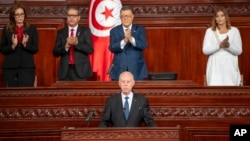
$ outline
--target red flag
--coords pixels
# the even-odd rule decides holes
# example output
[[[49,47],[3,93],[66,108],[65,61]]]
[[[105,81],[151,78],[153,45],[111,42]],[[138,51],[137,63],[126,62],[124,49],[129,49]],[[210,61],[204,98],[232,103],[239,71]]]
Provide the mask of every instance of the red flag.
[[[113,55],[109,50],[109,33],[112,28],[117,25],[121,23],[119,15],[120,15],[121,4],[120,0],[90,0],[89,15],[89,25],[92,35],[92,37],[94,52],[90,57],[91,62],[92,66],[93,72],[96,72],[98,76],[99,76],[101,81],[105,81],[110,80],[109,74],[107,74],[107,72],[111,64],[112,59]]]

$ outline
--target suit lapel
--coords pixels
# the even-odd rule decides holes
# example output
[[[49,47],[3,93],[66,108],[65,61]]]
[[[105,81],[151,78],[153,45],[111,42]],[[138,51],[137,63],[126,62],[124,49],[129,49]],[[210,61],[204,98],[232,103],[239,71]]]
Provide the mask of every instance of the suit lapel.
[[[118,110],[117,115],[122,115],[122,117],[118,119],[124,119],[119,121],[121,122],[123,122],[119,124],[124,125],[126,124],[125,112],[124,111],[123,105],[122,98],[121,94],[120,94],[117,100],[117,103],[120,103],[116,106],[119,106],[117,108]]]
[[[118,32],[121,37],[124,38],[124,32],[122,24],[121,26],[120,24],[118,29],[119,31]]]
[[[69,34],[69,28],[67,28],[69,27],[65,28],[64,32],[63,30],[63,35],[64,39],[68,38]]]
[[[132,116],[134,112],[138,111],[137,110],[136,106],[137,108],[138,106],[137,97],[138,96],[134,93],[132,101],[132,103],[129,114],[128,121],[130,118],[130,116]]]
[[[76,37],[80,37],[82,33],[82,29],[79,25],[76,32]]]
[[[137,31],[137,25],[133,24],[132,23],[131,34],[134,38],[135,36],[135,35]]]

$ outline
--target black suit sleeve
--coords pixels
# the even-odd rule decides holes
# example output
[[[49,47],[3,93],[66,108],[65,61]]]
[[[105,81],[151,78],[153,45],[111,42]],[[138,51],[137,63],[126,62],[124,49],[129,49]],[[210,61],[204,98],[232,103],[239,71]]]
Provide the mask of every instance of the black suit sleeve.
[[[76,49],[86,54],[90,54],[93,53],[93,49],[91,36],[90,29],[83,27],[81,27],[81,30],[76,33],[76,35],[78,38],[78,43],[75,47],[75,49]],[[81,33],[82,32],[84,33]]]
[[[149,107],[148,100],[146,99],[145,105],[143,109],[142,108],[143,112],[142,110],[143,114],[143,118],[145,123],[147,127],[156,127],[157,126],[154,121],[152,114]]]
[[[37,28],[33,25],[29,25],[31,26],[27,29],[26,30],[26,34],[30,35],[29,36],[29,39],[26,45],[26,48],[23,49],[25,49],[32,54],[34,54],[38,52],[38,35]]]
[[[1,51],[4,55],[6,55],[10,53],[15,51],[13,50],[12,49],[12,40],[11,42],[12,33],[7,30],[6,25],[3,29],[2,33],[2,37],[1,42],[2,42],[0,46],[1,48],[0,52]]]
[[[53,52],[54,56],[58,57],[59,56],[65,55],[67,52],[65,49],[66,41],[66,37],[62,36],[65,34],[67,34],[67,31],[64,31],[68,29],[62,29],[58,31],[57,34],[55,46]]]
[[[98,126],[101,127],[107,127],[111,125],[111,98],[108,98],[104,109],[103,114]]]

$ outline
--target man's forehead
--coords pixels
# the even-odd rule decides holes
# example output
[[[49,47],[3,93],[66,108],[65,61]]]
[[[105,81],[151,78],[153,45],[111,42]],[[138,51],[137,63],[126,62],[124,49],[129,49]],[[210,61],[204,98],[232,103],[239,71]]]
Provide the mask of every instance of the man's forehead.
[[[131,77],[132,76],[125,76],[120,78],[122,79],[120,80],[132,80]]]
[[[120,81],[132,81],[132,80],[131,76],[127,75],[128,76],[122,76],[120,79]]]
[[[125,10],[121,11],[121,14],[132,14],[132,11],[130,10]]]
[[[68,13],[77,13],[78,11],[74,9],[70,9],[69,11],[68,9]]]

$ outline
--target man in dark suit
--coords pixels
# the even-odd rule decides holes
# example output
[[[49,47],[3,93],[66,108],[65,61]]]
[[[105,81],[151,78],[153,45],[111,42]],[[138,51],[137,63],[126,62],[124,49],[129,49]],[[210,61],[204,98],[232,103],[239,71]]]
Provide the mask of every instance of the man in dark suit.
[[[135,80],[142,80],[148,77],[148,74],[146,64],[143,53],[143,51],[147,46],[146,36],[146,32],[144,28],[141,26],[134,24],[132,24],[134,16],[133,12],[131,8],[127,6],[123,6],[120,13],[120,19],[121,17],[122,24],[115,27],[110,31],[110,44],[109,49],[113,54],[114,52],[114,57],[112,63],[112,68],[109,72],[110,75],[112,80],[118,80],[118,78],[121,72],[126,71],[130,71],[133,75]]]
[[[88,55],[89,54],[93,53],[93,50],[91,38],[91,34],[89,29],[79,25],[80,18],[80,14],[78,9],[74,7],[70,7],[67,12],[67,20],[68,26],[58,31],[54,51],[54,55],[57,57],[61,56],[60,61],[58,72],[58,74],[59,80],[64,81],[76,81],[85,80],[92,75],[92,71],[89,58]]]
[[[126,71],[122,73],[121,72],[119,79],[119,85],[121,89],[121,93],[112,96],[107,99],[106,105],[104,109],[103,115],[99,124],[99,127],[109,127],[107,126],[116,127],[140,127],[142,123],[145,123],[145,125],[151,127],[155,127],[156,125],[154,121],[150,110],[149,107],[147,99],[143,96],[135,93],[133,93],[132,89],[135,83],[132,73]]]

